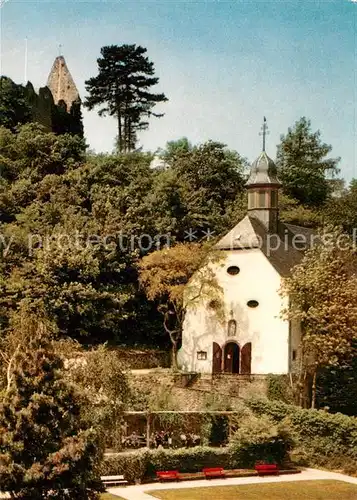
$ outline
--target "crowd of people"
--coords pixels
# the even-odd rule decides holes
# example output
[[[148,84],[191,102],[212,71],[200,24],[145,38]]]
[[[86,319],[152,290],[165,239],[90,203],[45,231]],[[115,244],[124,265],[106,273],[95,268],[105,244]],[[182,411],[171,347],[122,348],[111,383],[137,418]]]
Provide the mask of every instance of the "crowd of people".
[[[201,439],[199,435],[192,433],[178,433],[167,431],[158,431],[151,434],[150,439],[150,448],[178,448],[183,447],[187,448],[201,445]],[[130,435],[123,438],[122,443],[124,448],[137,448],[146,446],[146,438],[144,435],[140,435],[133,431]]]

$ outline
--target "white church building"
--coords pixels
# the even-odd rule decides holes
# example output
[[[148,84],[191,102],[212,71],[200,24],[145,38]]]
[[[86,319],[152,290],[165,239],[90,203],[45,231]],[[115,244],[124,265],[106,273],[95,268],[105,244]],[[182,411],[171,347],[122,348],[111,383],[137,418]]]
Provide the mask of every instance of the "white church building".
[[[221,288],[224,312],[223,319],[218,317],[215,300],[203,300],[197,306],[187,307],[182,334],[182,346],[178,354],[178,362],[183,371],[202,373],[265,374],[286,374],[292,372],[299,356],[300,334],[300,325],[282,318],[282,310],[288,306],[289,298],[281,296],[279,292],[283,278],[289,275],[292,267],[300,262],[305,248],[313,234],[313,230],[279,222],[278,193],[280,186],[275,163],[266,155],[264,139],[263,151],[253,163],[247,183],[248,198],[247,215],[215,245],[215,250],[222,252],[220,261],[209,263]],[[265,134],[265,123],[262,130]]]

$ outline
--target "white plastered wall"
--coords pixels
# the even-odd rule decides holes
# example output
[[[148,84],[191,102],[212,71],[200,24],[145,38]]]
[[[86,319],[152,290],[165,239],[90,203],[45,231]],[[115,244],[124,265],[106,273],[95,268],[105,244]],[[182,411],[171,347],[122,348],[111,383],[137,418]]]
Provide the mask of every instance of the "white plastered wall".
[[[281,318],[281,311],[287,304],[287,299],[283,299],[279,294],[281,282],[281,277],[263,253],[258,249],[241,250],[223,251],[226,257],[221,261],[212,265],[219,284],[223,289],[225,316],[224,322],[219,321],[214,310],[209,307],[209,300],[203,301],[197,306],[193,308],[188,308],[184,323],[182,345],[178,357],[179,364],[183,370],[205,373],[212,373],[212,352],[213,342],[218,343],[221,347],[230,340],[235,341],[242,347],[248,342],[252,342],[252,351],[251,374],[265,374],[272,373],[279,374],[288,373],[289,369],[292,344],[296,345],[298,341],[298,332],[289,332],[289,322]],[[237,323],[237,331],[235,337],[228,337],[228,319],[234,319]],[[238,266],[240,270],[238,275],[232,276],[227,273],[227,268],[231,266]],[[207,352],[207,360],[197,360],[197,351]],[[256,300],[260,304],[255,308],[251,308],[246,305],[249,300]]]

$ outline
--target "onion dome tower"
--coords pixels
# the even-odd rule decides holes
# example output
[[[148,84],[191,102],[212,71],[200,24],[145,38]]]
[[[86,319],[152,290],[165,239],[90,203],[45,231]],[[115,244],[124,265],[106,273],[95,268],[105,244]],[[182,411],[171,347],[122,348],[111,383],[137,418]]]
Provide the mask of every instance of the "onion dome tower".
[[[281,184],[277,177],[277,168],[273,160],[269,158],[265,151],[265,146],[267,131],[266,117],[262,127],[263,145],[263,149],[260,155],[252,164],[249,178],[246,184],[248,192],[248,215],[257,219],[263,224],[268,232],[273,233],[277,233],[278,221],[278,192]]]

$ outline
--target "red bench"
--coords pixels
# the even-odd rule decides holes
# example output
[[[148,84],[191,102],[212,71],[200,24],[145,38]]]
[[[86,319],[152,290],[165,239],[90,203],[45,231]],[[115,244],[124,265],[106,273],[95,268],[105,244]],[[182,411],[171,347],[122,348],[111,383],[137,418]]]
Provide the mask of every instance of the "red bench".
[[[277,475],[279,474],[279,470],[277,464],[257,463],[255,466],[255,470],[256,470],[259,476],[268,475],[273,475],[273,474]]]
[[[205,468],[201,471],[204,473],[206,479],[215,478],[220,478],[225,477],[225,473],[224,469],[220,467],[215,467],[217,468]]]
[[[156,472],[156,474],[157,478],[161,481],[175,480],[179,480],[180,479],[179,472],[176,470],[172,470],[170,471],[160,471]]]

